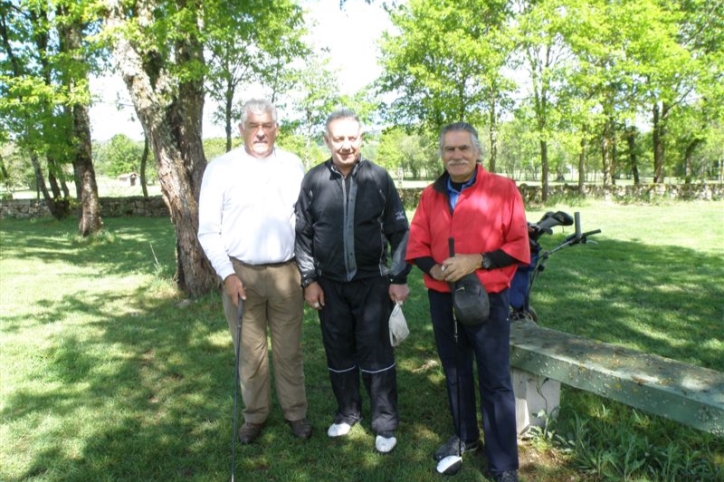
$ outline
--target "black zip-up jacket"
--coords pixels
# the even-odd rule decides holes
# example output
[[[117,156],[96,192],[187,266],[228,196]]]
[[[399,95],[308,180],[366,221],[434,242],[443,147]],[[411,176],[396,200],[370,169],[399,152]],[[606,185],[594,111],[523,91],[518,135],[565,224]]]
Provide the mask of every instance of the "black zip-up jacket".
[[[409,231],[409,224],[402,204],[392,179],[386,170],[363,158],[355,166],[346,179],[336,168],[330,159],[314,167],[304,177],[296,207],[296,238],[295,253],[301,276],[303,286],[307,286],[321,276],[335,281],[344,282],[376,276],[389,276],[392,283],[405,284],[411,267],[404,261]],[[391,249],[392,265],[388,267],[389,250],[388,245]]]

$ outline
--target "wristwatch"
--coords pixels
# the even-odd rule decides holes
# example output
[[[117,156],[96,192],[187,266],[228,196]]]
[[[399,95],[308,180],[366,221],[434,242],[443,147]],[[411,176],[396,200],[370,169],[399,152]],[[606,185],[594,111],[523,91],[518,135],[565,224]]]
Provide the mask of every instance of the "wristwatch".
[[[489,270],[492,268],[492,264],[490,258],[485,254],[487,253],[480,253],[482,258],[481,263],[481,268],[485,270]]]

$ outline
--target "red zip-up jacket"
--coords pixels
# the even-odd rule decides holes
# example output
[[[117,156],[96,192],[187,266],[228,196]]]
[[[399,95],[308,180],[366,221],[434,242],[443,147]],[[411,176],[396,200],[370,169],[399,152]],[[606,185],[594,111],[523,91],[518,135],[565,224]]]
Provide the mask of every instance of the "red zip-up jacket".
[[[411,224],[406,256],[408,263],[420,257],[431,257],[439,264],[449,257],[449,238],[454,238],[456,254],[480,254],[501,249],[521,263],[530,263],[530,252],[524,204],[520,193],[512,180],[489,172],[478,164],[475,183],[461,191],[454,212],[450,207],[447,186],[449,175],[445,173],[424,190]],[[509,287],[517,265],[487,270],[480,269],[475,272],[488,293],[497,293]],[[442,292],[450,292],[448,283],[436,280],[425,273],[424,282],[427,288]]]

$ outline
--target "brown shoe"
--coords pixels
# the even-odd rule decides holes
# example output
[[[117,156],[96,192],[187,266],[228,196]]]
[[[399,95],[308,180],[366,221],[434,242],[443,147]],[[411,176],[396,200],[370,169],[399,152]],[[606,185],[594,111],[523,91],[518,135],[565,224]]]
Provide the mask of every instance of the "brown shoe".
[[[312,426],[305,417],[303,419],[295,421],[291,421],[287,420],[286,422],[290,425],[293,435],[301,439],[305,440],[310,438],[312,434]]]
[[[240,443],[244,445],[253,443],[261,434],[263,424],[258,424],[247,422],[245,422],[238,432],[238,438]]]

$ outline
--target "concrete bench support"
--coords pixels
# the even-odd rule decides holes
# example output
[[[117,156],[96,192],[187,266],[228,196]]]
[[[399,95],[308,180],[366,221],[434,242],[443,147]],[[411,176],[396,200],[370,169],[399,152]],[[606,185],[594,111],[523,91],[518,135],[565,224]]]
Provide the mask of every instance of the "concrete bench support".
[[[523,434],[532,426],[543,427],[546,422],[546,417],[556,417],[560,403],[560,382],[544,377],[538,376],[518,369],[512,368],[512,378],[516,400],[516,419],[519,435]]]
[[[535,416],[542,410],[555,417],[560,398],[558,382],[607,397],[644,411],[665,417],[704,431],[724,436],[724,373],[613,345],[586,339],[538,326],[531,322],[513,322],[511,334],[511,362],[518,412],[518,429],[521,434],[532,425],[542,426],[545,419]]]

